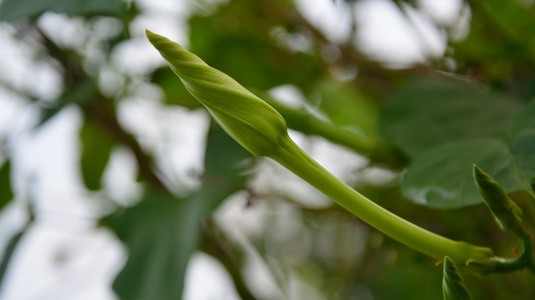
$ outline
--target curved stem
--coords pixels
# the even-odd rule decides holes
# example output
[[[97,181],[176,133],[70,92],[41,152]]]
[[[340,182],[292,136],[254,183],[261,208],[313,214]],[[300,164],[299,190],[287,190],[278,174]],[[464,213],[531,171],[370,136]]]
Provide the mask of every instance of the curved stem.
[[[441,261],[446,255],[459,264],[467,265],[473,261],[488,266],[493,264],[493,251],[489,248],[475,246],[465,242],[454,241],[433,233],[407,221],[379,206],[339,180],[310,157],[287,136],[282,138],[282,144],[278,153],[272,158],[306,181],[353,214],[385,234],[414,249],[433,258]]]

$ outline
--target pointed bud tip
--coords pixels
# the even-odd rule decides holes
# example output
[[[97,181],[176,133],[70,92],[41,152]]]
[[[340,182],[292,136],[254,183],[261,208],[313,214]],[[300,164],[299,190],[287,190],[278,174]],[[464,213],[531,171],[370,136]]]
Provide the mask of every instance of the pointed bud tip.
[[[156,44],[160,43],[163,41],[168,40],[165,37],[153,32],[148,29],[145,29],[145,34],[147,38],[152,45],[156,47]]]
[[[474,176],[480,176],[486,173],[480,168],[480,167],[475,164],[473,164],[473,170]]]
[[[501,186],[488,174],[476,165],[474,163],[473,168],[473,176],[477,187],[482,197],[486,204],[493,208],[503,207],[507,201],[507,197]]]
[[[155,37],[156,36],[158,35],[154,33],[148,29],[145,29],[145,33],[146,37],[150,40],[149,41]]]
[[[491,176],[483,171],[478,167],[474,165],[474,178],[480,194],[494,216],[496,221],[502,230],[510,231],[517,235],[521,236],[524,232],[523,223],[521,216],[523,211],[510,198],[502,186]]]
[[[473,164],[473,176],[475,180],[477,185],[481,187],[482,186],[486,186],[490,184],[494,185],[497,184],[495,180],[487,173],[480,168],[480,167],[475,164]]]

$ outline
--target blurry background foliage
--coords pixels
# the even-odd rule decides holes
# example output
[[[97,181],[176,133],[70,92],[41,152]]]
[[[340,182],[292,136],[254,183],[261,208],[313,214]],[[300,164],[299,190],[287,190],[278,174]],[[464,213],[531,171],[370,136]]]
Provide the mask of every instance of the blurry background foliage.
[[[213,123],[206,127],[207,117],[162,59],[135,59],[149,48],[142,34],[145,27],[158,32],[157,12],[169,19],[172,12],[150,9],[149,1],[93,0],[3,0],[0,4],[1,39],[9,39],[29,63],[30,83],[13,80],[13,69],[0,69],[0,89],[9,99],[35,112],[25,131],[17,127],[3,129],[0,138],[0,207],[6,220],[16,206],[25,220],[4,235],[0,275],[2,292],[7,294],[9,274],[16,271],[13,263],[32,230],[42,225],[50,212],[40,210],[41,195],[31,188],[42,179],[18,174],[16,138],[25,132],[36,134],[65,111],[75,110],[79,118],[77,155],[80,178],[75,187],[92,208],[91,230],[109,230],[125,246],[127,258],[113,275],[112,289],[120,299],[179,299],[183,293],[186,270],[192,254],[202,252],[218,260],[230,276],[237,295],[242,298],[321,299],[439,299],[441,295],[441,268],[433,261],[390,240],[332,204],[269,161],[252,158]],[[494,248],[501,255],[512,256],[517,241],[500,231],[483,204],[470,175],[475,162],[503,185],[534,225],[534,199],[529,193],[535,182],[535,84],[535,7],[532,1],[460,0],[455,18],[448,21],[432,16],[425,1],[381,1],[400,14],[426,45],[427,33],[422,28],[422,19],[446,42],[443,51],[424,50],[422,59],[394,64],[359,42],[359,10],[371,1],[332,1],[351,23],[349,34],[330,35],[301,13],[305,1],[275,0],[183,1],[188,10],[176,13],[187,21],[187,30],[176,22],[170,33],[187,32],[186,46],[212,66],[222,70],[258,94],[280,106],[301,146],[331,165],[343,180],[395,213],[444,236]],[[535,285],[529,273],[482,276],[465,274],[466,283],[475,299],[528,299],[535,294]],[[325,128],[370,139],[377,147],[369,153],[336,141]],[[126,157],[127,170],[113,173],[115,177],[131,177],[131,184],[119,188],[105,178],[117,157]],[[194,145],[173,138],[172,128],[196,132],[202,141]],[[39,72],[45,69],[53,73],[48,92],[42,92]],[[179,121],[190,115],[201,119],[201,126]],[[178,170],[176,166],[196,166],[195,162],[179,161],[199,157],[195,170]],[[234,204],[234,219],[219,217]],[[188,146],[195,154],[181,157],[172,152],[187,153]]]

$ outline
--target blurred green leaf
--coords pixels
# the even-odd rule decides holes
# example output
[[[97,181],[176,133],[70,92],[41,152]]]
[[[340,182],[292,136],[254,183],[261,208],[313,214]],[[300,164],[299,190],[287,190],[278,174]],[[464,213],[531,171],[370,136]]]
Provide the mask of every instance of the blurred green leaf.
[[[506,144],[499,140],[493,139],[483,139],[447,144],[436,147],[418,155],[414,160],[403,177],[402,186],[403,195],[416,203],[437,208],[456,208],[481,203],[482,200],[473,181],[472,174],[472,165],[476,164],[484,169],[501,183],[507,192],[522,190],[526,187],[526,183],[519,177],[518,172],[514,165],[512,157]]]
[[[445,257],[443,261],[443,300],[468,300],[472,298],[465,284],[463,279],[458,270],[454,262],[449,257]]]
[[[115,144],[115,142],[103,128],[93,120],[86,117],[80,131],[81,149],[80,165],[82,173],[83,180],[87,188],[91,190],[97,190],[101,188],[101,178],[105,170]]]
[[[60,13],[79,15],[105,15],[116,16],[121,14],[124,9],[123,1],[119,0],[41,0],[37,1],[25,0],[5,0],[0,3],[0,21],[14,21],[18,19],[28,17],[32,18],[40,15],[45,12],[50,11]]]
[[[0,169],[0,211],[14,198],[11,181],[11,164],[9,160],[6,160]]]
[[[535,17],[535,9],[518,1],[482,0],[471,0],[470,2],[476,10],[476,18],[480,18],[489,26],[494,30],[478,28],[477,34],[487,33],[487,37],[491,42],[493,38],[503,42],[500,52],[501,53],[500,60],[506,57],[516,60],[521,57],[529,59],[532,64],[535,58],[533,48],[535,45],[535,38],[532,34],[523,34],[529,32],[534,32],[535,28],[535,24],[533,20]],[[469,39],[466,43],[471,43]]]
[[[369,284],[374,299],[379,300],[402,299],[435,300],[439,298],[441,293],[440,288],[440,276],[431,268],[414,263],[415,264],[400,264],[388,267],[384,267],[379,271],[376,272],[375,276],[371,277]]]
[[[201,14],[193,16],[190,20],[190,49],[210,65],[224,72],[248,88],[266,89],[284,84],[294,84],[300,86],[308,85],[312,80],[324,74],[325,67],[323,62],[319,56],[299,51],[293,51],[282,45],[284,43],[277,39],[277,32],[284,36],[288,34],[295,44],[302,42],[306,43],[306,37],[292,34],[285,29],[280,16],[270,13],[271,4],[266,6],[250,1],[230,1],[218,7],[217,11],[210,15]]]
[[[120,272],[112,286],[121,299],[136,300],[163,299],[180,299],[183,291],[185,272],[190,255],[197,249],[201,233],[200,226],[202,219],[230,195],[243,186],[245,179],[242,160],[251,156],[219,128],[211,129],[208,137],[205,161],[206,172],[200,189],[187,198],[182,199],[163,192],[148,191],[141,203],[103,219],[102,223],[110,227],[126,245],[129,251],[129,256],[125,266]]]
[[[412,157],[423,151],[445,143],[486,137],[505,136],[511,125],[514,118],[522,108],[522,103],[509,96],[492,92],[483,92],[473,86],[456,81],[441,79],[420,78],[411,80],[400,86],[393,92],[383,109],[380,118],[380,130],[384,137],[394,145],[400,148]]]
[[[527,179],[531,184],[535,184],[535,101],[531,101],[527,108],[518,116],[513,125],[509,141],[509,146],[515,162],[522,175],[522,177]]]
[[[311,97],[314,101],[319,96],[319,108],[329,116],[333,123],[339,126],[356,128],[368,136],[377,136],[377,130],[378,113],[376,108],[372,106],[368,99],[356,89],[347,84],[331,80],[325,80],[318,83],[315,90],[312,92]]]
[[[278,111],[284,118],[289,128],[299,131],[307,135],[315,135],[320,136],[330,141],[347,147],[358,153],[369,154],[371,159],[375,154],[380,157],[378,142],[374,139],[364,135],[360,130],[356,131],[334,124],[330,121],[318,117],[305,109],[289,107],[273,99],[268,95],[260,91],[254,91],[254,93]]]
[[[208,135],[205,156],[205,168],[202,186],[198,194],[212,190],[216,197],[213,198],[208,206],[209,211],[220,203],[229,195],[242,187],[246,179],[245,171],[248,166],[245,163],[247,159],[252,159],[252,155],[236,142],[217,125],[213,124]]]
[[[103,223],[110,227],[126,245],[129,253],[127,262],[114,281],[113,288],[121,299],[142,300],[147,299],[179,299],[182,293],[184,274],[189,256],[194,250],[197,239],[197,230],[195,221],[195,212],[191,211],[191,203],[168,194],[148,191],[142,201],[133,207],[128,208],[121,214],[114,215],[103,220]]]
[[[527,5],[521,1],[479,0],[471,0],[467,2],[470,6],[470,29],[467,38],[451,42],[453,53],[457,66],[457,71],[475,77],[479,80],[503,86],[504,82],[509,91],[513,91],[526,95],[533,95],[534,89],[530,76],[525,77],[526,74],[530,74],[535,64],[535,54],[534,50],[535,40],[532,34],[527,34],[535,29],[533,20],[535,16],[535,10],[532,5]]]

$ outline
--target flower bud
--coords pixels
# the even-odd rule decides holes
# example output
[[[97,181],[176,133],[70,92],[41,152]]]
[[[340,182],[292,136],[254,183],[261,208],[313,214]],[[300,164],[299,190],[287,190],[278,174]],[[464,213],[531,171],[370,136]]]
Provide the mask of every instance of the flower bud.
[[[287,126],[285,120],[275,109],[246,89],[228,75],[208,65],[201,59],[178,44],[171,41],[165,37],[146,30],[146,34],[150,42],[160,53],[180,79],[188,91],[203,105],[222,128],[235,140],[254,155],[261,156],[272,156],[278,151],[283,138],[287,136]]]
[[[524,230],[523,227],[523,222],[521,218],[522,212],[520,208],[509,197],[500,185],[489,175],[480,169],[477,165],[473,165],[473,174],[478,190],[493,214],[499,226],[503,229],[511,232],[517,235],[522,235]]]
[[[443,260],[443,299],[448,300],[454,299],[459,300],[468,300],[472,298],[459,271],[457,267],[452,259],[446,256]]]

